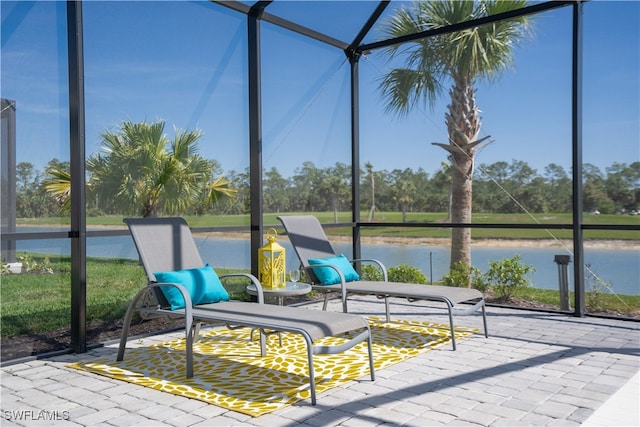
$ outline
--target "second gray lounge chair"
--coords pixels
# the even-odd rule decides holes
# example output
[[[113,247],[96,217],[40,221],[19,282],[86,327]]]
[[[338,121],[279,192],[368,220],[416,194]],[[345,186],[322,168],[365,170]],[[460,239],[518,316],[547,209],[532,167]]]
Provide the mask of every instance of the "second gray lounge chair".
[[[193,377],[193,343],[197,340],[200,323],[219,323],[237,327],[250,327],[260,330],[261,355],[265,355],[265,330],[288,332],[302,336],[306,342],[311,400],[315,406],[316,400],[313,358],[314,354],[336,354],[344,352],[361,342],[367,341],[371,380],[375,380],[370,327],[364,317],[342,313],[328,313],[320,310],[270,305],[264,304],[261,285],[255,277],[249,274],[232,274],[218,277],[210,267],[204,265],[188,225],[182,218],[129,218],[124,220],[129,228],[148,280],[147,286],[140,290],[129,305],[125,318],[117,357],[118,361],[123,360],[127,342],[129,326],[134,312],[138,311],[152,315],[163,315],[185,319],[186,346],[186,377]],[[228,295],[221,282],[228,276],[245,276],[258,290],[258,303],[234,301],[228,301]],[[321,338],[335,336],[345,338],[344,344],[327,346],[315,342]]]
[[[326,310],[329,293],[339,292],[341,295],[344,313],[348,312],[347,299],[348,294],[375,295],[385,301],[386,322],[390,322],[390,314],[389,297],[403,298],[409,301],[427,300],[443,302],[448,310],[453,349],[456,350],[453,315],[454,307],[462,303],[472,303],[472,305],[456,311],[461,314],[469,314],[481,309],[485,337],[488,337],[484,297],[482,293],[475,289],[468,288],[389,282],[385,266],[380,261],[362,259],[349,261],[341,257],[337,257],[318,219],[311,215],[278,216],[283,225],[288,237],[301,263],[311,280],[315,290],[325,293],[324,309]],[[339,263],[352,263],[372,262],[381,269],[384,281],[351,280],[348,273],[346,278],[344,273],[353,270],[349,265],[342,264],[346,268],[340,268]],[[334,280],[329,280],[330,284],[323,284],[322,278],[318,278],[321,268],[323,276],[333,275]]]

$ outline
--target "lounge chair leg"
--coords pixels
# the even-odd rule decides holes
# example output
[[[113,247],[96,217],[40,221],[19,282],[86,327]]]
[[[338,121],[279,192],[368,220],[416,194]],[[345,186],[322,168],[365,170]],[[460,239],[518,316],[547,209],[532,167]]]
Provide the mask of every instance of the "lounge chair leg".
[[[127,342],[129,329],[133,314],[135,312],[138,300],[145,294],[149,291],[146,289],[141,289],[133,299],[129,305],[123,322],[123,328],[116,360],[119,361],[123,360]]]
[[[265,357],[266,355],[266,333],[263,329],[259,329],[259,337],[260,345],[261,357]]]
[[[325,311],[327,310],[328,302],[328,296],[329,294],[325,292],[323,306],[323,311]]]
[[[485,304],[483,300],[482,306],[481,310],[482,308],[483,323],[485,335],[485,338],[488,338],[488,333],[486,315]]]
[[[368,334],[367,341],[369,357],[370,371],[371,381],[375,381],[375,370],[373,357],[372,344],[371,332],[369,326],[368,328]]]
[[[195,328],[199,329],[199,326],[194,327],[193,323],[193,319],[191,315],[187,315],[185,318],[186,345],[186,378],[193,378],[193,356],[194,330]]]
[[[304,340],[305,339],[307,347],[308,359],[309,383],[310,387],[311,401],[312,405],[316,405],[315,379],[315,373],[313,365],[313,351],[312,344],[309,338],[305,335],[303,335]]]
[[[116,360],[118,361],[122,361],[124,357],[125,350],[128,337],[128,333],[131,321],[133,310],[132,308],[133,302],[128,309],[124,319],[120,342]]]
[[[202,323],[203,322],[196,322],[194,328],[194,343],[199,341],[200,337],[201,336],[199,336]]]
[[[390,317],[390,309],[389,298],[387,297],[384,298],[385,302],[386,321],[388,323],[390,323],[391,322]]]
[[[453,350],[455,351],[457,349],[456,345],[455,334],[454,324],[452,311],[453,307],[448,303],[447,304],[448,312],[450,324],[451,337]]]

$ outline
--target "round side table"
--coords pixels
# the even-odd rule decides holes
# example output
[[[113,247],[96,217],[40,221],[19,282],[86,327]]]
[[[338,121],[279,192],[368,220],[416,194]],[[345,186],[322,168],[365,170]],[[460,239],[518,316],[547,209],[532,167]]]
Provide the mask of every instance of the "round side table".
[[[278,288],[270,288],[264,287],[262,288],[264,296],[275,296],[277,299],[280,306],[284,305],[284,298],[292,296],[305,295],[312,291],[311,285],[304,283],[297,283],[287,282],[286,287]],[[246,290],[250,295],[257,296],[257,290],[255,285],[251,284],[246,287]]]

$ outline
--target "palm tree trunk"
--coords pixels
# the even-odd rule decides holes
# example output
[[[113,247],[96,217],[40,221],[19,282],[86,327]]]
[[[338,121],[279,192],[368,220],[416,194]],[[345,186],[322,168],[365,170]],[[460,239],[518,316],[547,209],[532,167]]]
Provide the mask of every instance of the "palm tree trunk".
[[[472,201],[472,179],[462,172],[455,166],[452,170],[452,176],[451,191],[452,195],[451,208],[451,223],[471,223]],[[458,263],[463,263],[469,266],[471,265],[471,230],[468,228],[453,228],[451,242],[451,257],[450,266],[451,270]],[[462,159],[457,165],[471,167],[472,159]]]
[[[450,219],[452,223],[471,223],[473,170],[475,157],[475,143],[481,126],[478,109],[475,100],[475,93],[472,80],[461,77],[454,79],[454,84],[450,92],[451,100],[446,118],[449,136],[449,146],[447,150],[450,154],[449,158],[452,164],[451,201]],[[452,229],[450,269],[460,262],[471,267],[471,230],[467,228],[456,228]]]

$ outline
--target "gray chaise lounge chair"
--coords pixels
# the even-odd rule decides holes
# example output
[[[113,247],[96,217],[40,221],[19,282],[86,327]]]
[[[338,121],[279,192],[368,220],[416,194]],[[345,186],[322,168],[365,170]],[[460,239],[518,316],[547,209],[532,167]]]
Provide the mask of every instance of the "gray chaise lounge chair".
[[[485,307],[485,303],[482,293],[477,289],[402,283],[388,282],[386,269],[380,261],[360,259],[349,261],[353,263],[369,262],[378,266],[382,272],[384,281],[347,281],[339,268],[326,264],[310,265],[309,260],[333,257],[337,255],[330,243],[320,223],[316,217],[311,215],[300,215],[296,216],[279,216],[291,243],[294,248],[302,266],[309,276],[315,290],[325,293],[324,309],[326,310],[328,297],[331,292],[341,292],[343,311],[348,312],[347,301],[348,294],[354,294],[375,295],[385,301],[386,321],[390,323],[390,314],[389,297],[404,298],[411,302],[419,300],[443,301],[448,309],[453,349],[456,350],[453,316],[454,306],[463,303],[473,303],[471,307],[460,308],[456,306],[456,314],[470,314],[478,310],[482,312],[485,337],[488,337]],[[317,276],[317,268],[329,267],[335,270],[341,279],[339,284],[323,285]]]
[[[318,310],[270,305],[265,304],[260,283],[254,276],[247,274],[235,274],[220,276],[221,281],[230,276],[243,276],[252,281],[258,291],[258,303],[231,301],[223,301],[193,306],[187,287],[177,283],[157,283],[154,273],[191,269],[201,269],[204,265],[188,225],[182,218],[131,218],[124,220],[131,232],[148,280],[148,285],[139,292],[130,304],[126,313],[117,358],[123,361],[132,314],[137,310],[147,314],[184,317],[186,338],[186,377],[193,377],[193,343],[197,338],[201,322],[226,324],[232,327],[252,327],[260,330],[261,356],[266,355],[265,330],[289,332],[301,335],[305,340],[307,348],[310,391],[312,404],[316,404],[315,383],[313,361],[313,354],[335,354],[343,352],[366,340],[368,345],[371,380],[375,379],[369,324],[363,317],[344,313],[329,313]],[[184,308],[171,310],[161,287],[178,289],[184,299]],[[323,337],[336,336],[344,337],[348,333],[353,337],[342,345],[331,346],[313,345],[315,341]]]

